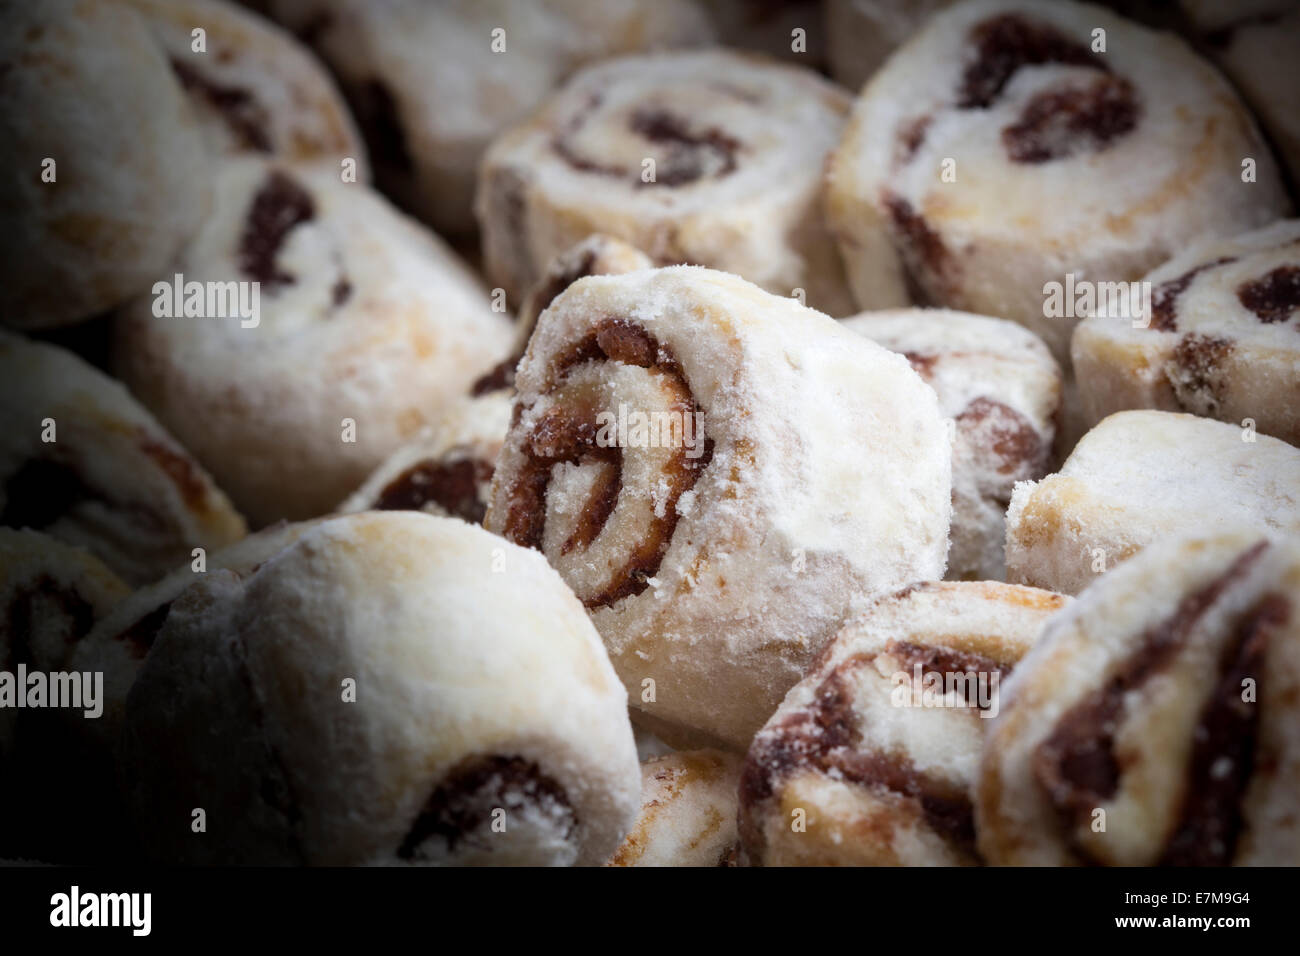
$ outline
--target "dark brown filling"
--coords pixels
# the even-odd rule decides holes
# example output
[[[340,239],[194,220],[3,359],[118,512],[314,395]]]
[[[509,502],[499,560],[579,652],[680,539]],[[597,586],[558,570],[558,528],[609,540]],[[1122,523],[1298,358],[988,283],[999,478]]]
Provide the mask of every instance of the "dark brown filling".
[[[933,374],[934,368],[939,359],[938,355],[931,353],[903,352],[913,369],[924,379],[929,381]]]
[[[295,277],[277,269],[275,260],[289,233],[299,225],[315,217],[315,204],[310,194],[295,179],[277,169],[272,172],[254,197],[242,235],[239,252],[239,264],[242,271],[252,279],[261,283],[271,292],[277,285],[294,283]]]
[[[1210,262],[1204,263],[1175,278],[1160,283],[1152,290],[1152,313],[1149,327],[1156,330],[1170,332],[1177,330],[1177,300],[1196,277],[1204,271],[1235,262],[1237,257],[1223,257]]]
[[[951,268],[951,259],[941,237],[913,207],[907,200],[887,192],[885,196],[885,205],[890,217],[896,244],[903,262],[914,300],[923,303],[931,300],[933,290],[919,286],[916,280],[925,275],[939,281]]]
[[[924,141],[932,121],[932,116],[923,115],[903,123],[900,127],[898,134],[898,147],[896,158],[896,165],[905,165],[912,160]]]
[[[341,277],[334,284],[331,289],[331,302],[336,308],[341,306],[346,303],[351,296],[353,291],[353,286],[349,280]]]
[[[1230,340],[1220,337],[1188,334],[1179,341],[1174,350],[1172,363],[1182,373],[1176,384],[1180,402],[1186,397],[1195,397],[1198,410],[1204,413],[1215,413],[1220,405],[1225,384],[1222,371],[1227,358],[1234,348]]]
[[[603,96],[596,94],[554,137],[551,144],[553,151],[575,170],[609,177],[632,178],[637,187],[680,186],[697,181],[709,173],[715,178],[727,176],[737,168],[737,154],[742,148],[740,141],[713,127],[702,130],[693,130],[683,118],[665,109],[647,107],[635,111],[628,121],[629,130],[666,150],[656,166],[654,182],[646,182],[641,177],[641,170],[599,160],[580,153],[570,143],[585,119],[602,103]]]
[[[615,509],[622,486],[622,448],[598,446],[597,408],[575,401],[553,406],[535,422],[522,447],[527,458],[510,486],[504,536],[520,545],[541,549],[545,530],[547,490],[552,469],[557,464],[568,463],[599,466],[600,473],[574,530],[562,545],[562,553],[589,545],[600,533]],[[707,439],[701,456],[691,460],[685,447],[676,449],[660,476],[665,485],[660,515],[653,518],[622,566],[612,573],[604,590],[583,600],[586,607],[610,606],[623,598],[643,592],[656,572],[671,541],[678,518],[676,504],[682,494],[691,488],[712,457],[712,441]],[[684,373],[674,356],[644,329],[625,320],[610,318],[600,321],[595,331],[574,344],[556,364],[554,378],[545,393],[558,389],[571,369],[588,361],[612,361],[644,368],[660,376],[665,389],[677,397],[670,410],[684,416],[698,414]]]
[[[463,843],[487,849],[493,834],[488,829],[495,809],[505,810],[507,830],[511,824],[508,814],[526,806],[538,808],[561,830],[564,839],[571,837],[577,827],[576,814],[563,787],[553,778],[543,773],[539,765],[520,756],[493,756],[468,758],[449,773],[431,795],[397,850],[398,858],[409,861],[425,861],[432,857],[422,848],[429,840],[445,842],[447,852],[452,853]]]
[[[1088,694],[1061,717],[1052,733],[1040,743],[1033,757],[1033,774],[1056,809],[1069,840],[1081,857],[1090,858],[1073,837],[1075,830],[1088,824],[1094,811],[1117,793],[1123,768],[1114,750],[1128,696],[1169,666],[1186,643],[1192,631],[1234,582],[1245,576],[1269,545],[1262,541],[1239,556],[1225,572],[1199,590],[1185,596],[1171,616],[1148,629],[1140,638],[1137,648],[1102,686]]]
[[[1263,322],[1271,324],[1287,321],[1300,305],[1300,267],[1287,265],[1276,268],[1263,276],[1243,283],[1239,287],[1237,293],[1240,302]]]
[[[1047,465],[1050,449],[1037,430],[1024,416],[1009,406],[986,397],[977,397],[956,418],[958,430],[968,434],[977,448],[990,450],[998,460],[998,472],[1003,475],[1044,471]]]
[[[986,108],[995,103],[1015,74],[1023,67],[1050,64],[1065,64],[1085,67],[1109,73],[1109,66],[1083,45],[1049,24],[1014,14],[1005,14],[979,23],[970,32],[975,55],[964,71],[959,92],[958,106],[963,109]]]
[[[272,152],[272,144],[266,129],[268,124],[267,117],[250,90],[243,87],[217,83],[189,64],[179,59],[171,59],[171,67],[184,89],[191,94],[199,97],[217,112],[243,147],[263,153]]]
[[[1254,767],[1260,703],[1243,701],[1243,689],[1246,679],[1256,680],[1258,690],[1270,634],[1284,626],[1290,616],[1290,604],[1283,596],[1267,595],[1239,623],[1219,662],[1219,679],[1203,711],[1194,734],[1193,750],[1180,821],[1167,845],[1160,866],[1229,866],[1243,826],[1242,801]]]
[[[872,666],[876,656],[846,659],[825,677],[811,705],[785,716],[774,728],[766,729],[756,739],[745,762],[740,781],[742,834],[751,847],[761,842],[761,830],[750,816],[761,803],[772,797],[779,782],[795,774],[809,771],[830,775],[857,786],[883,789],[915,801],[928,825],[971,857],[976,856],[973,808],[965,789],[918,772],[904,754],[871,751],[860,730],[861,715],[853,707],[853,675],[857,670]],[[898,659],[909,673],[919,663],[924,674],[1008,675],[1012,668],[978,654],[900,641],[890,643],[885,652]],[[969,702],[969,692],[976,682],[966,681]]]
[[[420,510],[428,503],[436,504],[450,514],[473,524],[481,524],[486,508],[479,493],[491,480],[494,466],[489,462],[474,458],[465,458],[454,462],[424,461],[410,468],[383,488],[373,505],[374,510]]]
[[[1003,129],[1002,139],[1009,156],[1015,162],[1037,164],[1067,157],[1082,152],[1101,151],[1113,140],[1132,131],[1137,126],[1138,106],[1132,85],[1125,79],[1104,74],[1086,87],[1044,91],[1033,97],[1024,107],[1016,123]]]

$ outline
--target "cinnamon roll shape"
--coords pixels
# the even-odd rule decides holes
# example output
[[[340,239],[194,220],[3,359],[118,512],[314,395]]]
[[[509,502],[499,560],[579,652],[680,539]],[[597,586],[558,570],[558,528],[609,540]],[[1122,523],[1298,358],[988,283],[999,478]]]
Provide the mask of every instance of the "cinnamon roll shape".
[[[509,320],[493,311],[478,281],[440,240],[400,214],[364,185],[343,183],[335,172],[241,158],[224,164],[217,185],[218,211],[153,291],[119,315],[115,328],[115,368],[133,391],[211,471],[254,524],[320,515],[332,509],[393,452],[431,423],[510,347]]]
[[[763,865],[829,865],[898,866],[978,864],[971,793],[983,740],[999,709],[1001,685],[1049,619],[1071,599],[1045,591],[991,582],[933,582],[914,585],[883,599],[845,625],[755,738],[746,759],[740,785],[740,833],[748,862]]]
[[[1152,543],[1175,534],[1252,527],[1263,533],[1300,535],[1300,450],[1284,442],[1216,421],[1185,414],[1141,410],[1114,413],[1085,435],[1058,471],[1036,482],[1021,482],[1015,487],[1007,515],[1006,555],[1008,580],[1074,594]]]
[[[1222,77],[1173,34],[1146,29],[1100,8],[1084,4],[967,0],[939,13],[876,74],[861,94],[829,168],[828,208],[858,301],[863,308],[893,307],[909,299],[1017,320],[1041,336],[1062,363],[1068,358],[1070,334],[1080,314],[1052,303],[1049,283],[1066,283],[1069,276],[1095,283],[1135,281],[1188,243],[1205,235],[1230,236],[1261,226],[1290,209],[1277,167],[1248,112]],[[1253,178],[1243,167],[1253,160]]]
[[[485,527],[513,541],[542,551],[590,612],[635,708],[742,749],[856,601],[916,578],[941,576],[946,552],[951,488],[949,443],[936,398],[904,360],[792,300],[773,296],[736,277],[690,266],[579,280],[543,313],[519,370],[514,420],[497,465]]]
[[[620,867],[707,867],[736,865],[738,847],[737,828],[737,788],[741,765],[741,757],[721,750],[678,751],[643,762],[641,810],[630,833],[606,865]]]
[[[1015,865],[1217,866],[1300,864],[1300,823],[1294,809],[1300,781],[1300,621],[1295,604],[1300,590],[1300,553],[1294,542],[1236,531],[1162,541],[1091,586],[1051,622],[1012,676],[983,752],[975,797],[979,849],[991,863]]]
[[[464,399],[452,406],[444,418],[415,440],[394,452],[338,509],[341,514],[369,510],[411,510],[458,518],[479,525],[485,514],[494,467],[509,426],[512,402],[509,392],[500,389],[475,399]]]
[[[7,172],[0,207],[0,323],[25,330],[69,325],[118,306],[143,291],[199,227],[209,208],[211,171],[202,128],[145,19],[114,0],[50,0],[39,3],[6,3],[0,47],[0,167]]]
[[[639,806],[640,776],[622,688],[582,607],[542,557],[459,521],[411,512],[352,514],[315,523],[250,572],[200,574],[173,603],[127,699],[122,745],[122,779],[148,856],[170,862],[338,865],[598,865],[618,847]],[[191,831],[194,808],[205,809],[209,833]]]
[[[1039,479],[1048,473],[1061,403],[1062,374],[1046,347],[1033,333],[1009,321],[938,309],[912,309],[863,313],[842,324],[903,355],[938,396],[942,412],[953,422],[953,512],[947,575],[951,579],[1004,580],[1005,513],[1015,482]]]
[[[718,50],[620,58],[585,69],[572,78],[533,115],[495,140],[481,167],[476,207],[489,279],[517,302],[555,255],[595,231],[630,242],[660,264],[691,263],[734,273],[778,295],[799,295],[810,306],[837,316],[852,310],[836,246],[822,216],[824,158],[839,140],[848,103],[845,93],[810,71],[736,53]]]
[[[189,559],[194,548],[220,548],[245,535],[245,522],[195,459],[117,382],[65,350],[0,331],[0,416],[7,424],[0,438],[0,526],[34,529],[89,550],[129,583],[144,584]]]
[[[96,693],[94,673],[80,674],[71,667],[73,652],[99,620],[130,593],[130,588],[88,551],[35,531],[0,528],[0,713],[0,855],[66,862],[106,861],[111,853],[122,852],[124,811],[116,801],[110,749],[93,745],[93,735],[83,732],[102,718],[103,695]]]
[[[211,149],[218,154],[261,154],[296,163],[320,163],[341,177],[343,159],[355,162],[355,181],[369,181],[369,168],[364,144],[336,85],[315,56],[283,29],[228,0],[128,0],[147,20],[208,139]],[[203,49],[195,49],[195,29],[203,29]]]
[[[1300,446],[1300,220],[1286,220],[1233,239],[1202,242],[1173,257],[1143,279],[1150,286],[1151,314],[1136,322],[1124,315],[1102,314],[1083,321],[1073,335],[1072,354],[1084,411],[1090,426],[1115,411],[1138,408],[1184,411],[1255,429]]]
[[[368,139],[379,184],[402,205],[446,235],[471,235],[475,226],[471,208],[477,164],[493,138],[529,113],[574,70],[587,63],[617,55],[656,48],[707,44],[713,35],[707,19],[692,0],[617,0],[595,4],[582,0],[446,0],[432,5],[424,0],[387,0],[377,3],[348,0],[270,0],[271,13],[313,45],[337,75]]]

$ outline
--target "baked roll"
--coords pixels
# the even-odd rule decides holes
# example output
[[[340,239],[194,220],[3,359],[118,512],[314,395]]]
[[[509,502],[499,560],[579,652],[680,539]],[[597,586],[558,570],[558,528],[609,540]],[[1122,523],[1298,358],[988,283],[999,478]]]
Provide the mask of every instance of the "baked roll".
[[[334,82],[313,55],[284,30],[236,4],[222,0],[129,0],[147,19],[196,115],[200,118],[212,149],[219,154],[262,154],[297,163],[319,163],[341,179],[345,158],[355,162],[355,182],[369,181],[369,167],[363,142]],[[204,30],[203,50],[196,51],[193,30]]]
[[[476,395],[485,394],[495,389],[512,388],[517,364],[525,352],[538,317],[561,292],[578,279],[586,276],[619,274],[653,267],[654,263],[637,249],[613,237],[601,234],[592,234],[559,254],[550,261],[540,277],[525,296],[516,317],[515,338],[511,354],[495,368],[476,383],[473,390]]]
[[[0,41],[0,167],[7,172],[0,195],[0,323],[29,330],[70,324],[114,307],[143,291],[198,227],[209,207],[210,174],[201,127],[155,38],[141,16],[111,0],[51,0],[39,3],[6,3]]]
[[[0,617],[0,780],[0,854],[66,862],[102,861],[121,848],[122,813],[115,801],[110,751],[82,746],[91,738],[76,731],[101,719],[103,696],[96,693],[94,673],[75,673],[69,663],[74,649],[104,615],[131,592],[129,587],[88,551],[34,531],[0,528],[0,607],[7,609]]]
[[[1015,670],[984,748],[975,795],[979,849],[991,863],[1018,865],[1300,865],[1300,823],[1294,809],[1300,786],[1300,622],[1294,603],[1300,591],[1300,553],[1295,544],[1235,531],[1159,542],[1087,589],[1074,604],[1049,622],[1040,641]]]
[[[148,582],[190,558],[193,548],[217,549],[240,538],[246,531],[243,519],[192,456],[118,383],[63,349],[0,331],[0,418],[7,424],[0,436],[0,526],[35,529],[89,550],[131,584]]]
[[[641,781],[623,693],[583,609],[543,559],[462,522],[415,513],[365,513],[320,521],[252,572],[202,575],[174,602],[128,697],[122,748],[125,787],[147,851],[155,860],[191,863],[316,864],[600,864],[615,850],[636,817]],[[195,809],[204,810],[207,831],[194,831]]]
[[[606,865],[622,867],[700,867],[736,865],[737,843],[737,789],[742,759],[737,755],[717,750],[678,751],[643,762],[641,810],[631,831]]]
[[[930,582],[911,586],[883,599],[846,624],[756,737],[746,758],[740,786],[740,833],[748,862],[763,865],[977,865],[971,792],[983,740],[1000,707],[1000,685],[1035,641],[1046,622],[1071,599],[1040,590],[990,582]]]
[[[413,510],[460,518],[475,525],[481,523],[486,510],[493,471],[510,422],[512,397],[503,390],[455,403],[441,421],[412,442],[396,450],[338,509],[342,514],[368,510]]]
[[[362,184],[343,184],[335,173],[242,158],[225,164],[217,182],[218,211],[184,252],[172,275],[162,276],[155,295],[138,300],[117,319],[114,367],[135,393],[209,469],[254,524],[319,515],[332,509],[400,446],[432,421],[510,348],[509,320],[493,311],[477,280],[442,242],[400,214]],[[179,291],[181,282],[208,292],[195,317]]]
[[[1007,514],[1006,552],[1008,580],[1074,594],[1151,543],[1180,532],[1207,531],[1244,526],[1282,534],[1300,534],[1300,451],[1280,440],[1207,419],[1158,411],[1129,411],[1112,414],[1084,436],[1059,471],[1037,482],[1018,483]]]
[[[1083,321],[1073,334],[1072,357],[1089,425],[1118,410],[1140,408],[1184,411],[1243,426],[1248,418],[1258,430],[1300,446],[1300,270],[1300,220],[1286,220],[1237,238],[1203,242],[1177,255],[1145,277],[1151,288],[1151,314],[1137,322],[1123,315],[1099,315]]]
[[[571,79],[528,119],[494,141],[481,166],[476,209],[482,231],[485,265],[491,282],[505,289],[509,301],[518,302],[553,257],[594,231],[630,242],[660,264],[691,263],[735,273],[778,295],[801,295],[808,305],[836,316],[853,311],[842,267],[822,214],[822,164],[840,136],[849,100],[844,93],[812,72],[747,55],[718,50],[622,58],[585,69]]]
[[[271,12],[311,43],[336,72],[367,136],[379,183],[404,206],[445,234],[471,234],[474,224],[471,207],[477,165],[492,139],[533,110],[570,72],[587,62],[643,49],[708,43],[713,35],[706,18],[691,0],[615,0],[594,5],[586,0],[449,0],[435,4],[419,0],[271,0]]]
[[[485,527],[516,543],[541,550],[588,609],[635,707],[742,750],[856,601],[944,571],[951,490],[949,441],[936,398],[904,360],[795,301],[771,295],[736,277],[692,266],[581,279],[544,311],[518,371],[515,416],[497,465]]]
[[[913,309],[864,313],[844,321],[845,326],[906,357],[921,377],[936,391],[942,413],[953,421],[953,512],[947,575],[951,579],[1004,580],[1005,514],[1015,482],[1041,478],[1048,472],[1061,402],[1062,379],[1060,370],[1041,340],[1026,329],[1007,321],[946,310]]]
[[[933,16],[913,41],[895,55],[862,92],[829,168],[828,210],[858,301],[863,308],[893,307],[909,299],[1012,319],[1038,333],[1061,362],[1067,361],[1076,302],[1053,304],[1049,283],[1134,281],[1202,235],[1230,236],[1261,226],[1290,209],[1275,163],[1245,108],[1222,77],[1172,34],[1148,30],[1098,7],[1081,4],[967,0]],[[1105,30],[1105,53],[1093,52],[1094,30]],[[1254,181],[1243,181],[1246,158],[1256,160]]]

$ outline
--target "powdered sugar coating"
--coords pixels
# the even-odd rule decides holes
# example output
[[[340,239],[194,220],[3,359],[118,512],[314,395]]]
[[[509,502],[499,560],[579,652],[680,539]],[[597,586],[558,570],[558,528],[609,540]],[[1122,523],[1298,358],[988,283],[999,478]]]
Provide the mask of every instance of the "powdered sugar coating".
[[[1178,532],[1209,531],[1237,527],[1255,527],[1263,533],[1300,534],[1300,450],[1264,434],[1245,441],[1243,429],[1191,415],[1142,410],[1114,413],[1086,434],[1057,473],[1036,482],[1017,483],[1007,515],[1007,579],[1072,594],[1148,545]]]
[[[573,412],[579,386],[637,410],[680,376],[700,413],[711,452],[671,511],[659,507],[662,449],[623,448],[621,487],[588,547],[568,548],[566,538],[592,510],[590,490],[601,477],[595,464],[557,464],[545,474],[544,535],[537,542],[589,608],[634,706],[742,748],[853,605],[917,577],[941,577],[946,551],[951,489],[949,445],[936,398],[904,360],[799,303],[769,295],[739,278],[695,267],[675,267],[577,281],[543,314],[518,371],[516,419],[498,463],[486,527],[500,533],[519,520],[514,495],[531,467],[539,423]],[[560,357],[611,318],[659,343],[659,371],[617,361],[580,363],[556,386]],[[663,519],[672,527],[652,570],[627,580],[619,569]],[[656,686],[654,703],[644,699],[647,678]]]
[[[597,864],[608,857],[631,825],[639,802],[639,770],[621,687],[583,610],[542,558],[462,522],[415,513],[365,513],[321,521],[248,575],[210,574],[195,581],[175,603],[128,700],[123,752],[129,791],[150,852],[159,858],[195,862],[291,862],[315,864]],[[190,808],[200,805],[224,827],[221,841],[189,833]],[[504,811],[505,828],[492,827],[494,809]],[[355,700],[347,701],[347,679],[355,681]],[[493,560],[503,561],[503,573],[491,574]]]
[[[340,176],[342,159],[355,160],[357,182],[370,180],[365,147],[336,85],[315,57],[284,30],[233,3],[222,0],[129,0],[147,19],[206,134],[215,153],[261,153],[297,163],[318,163]],[[204,30],[204,50],[194,51],[193,30]]]
[[[1290,209],[1277,169],[1251,118],[1224,79],[1174,35],[1147,30],[1101,8],[1083,4],[967,0],[937,14],[876,74],[858,99],[844,137],[829,166],[829,210],[857,297],[864,309],[904,305],[911,285],[924,302],[1013,319],[1038,333],[1061,361],[1066,361],[1074,318],[1046,315],[1044,285],[1070,274],[1092,281],[1134,280],[1202,235],[1227,236],[1262,225]],[[1257,160],[1255,181],[1243,182],[1242,160]],[[1106,52],[1093,52],[1094,29],[1105,30]]]
[[[90,550],[130,584],[144,584],[188,558],[193,547],[220,548],[245,535],[245,522],[202,467],[122,385],[64,349],[0,331],[0,415],[8,424],[0,438],[0,521],[16,527],[31,527]]]
[[[953,421],[953,516],[947,576],[954,579],[999,580],[1004,578],[1005,511],[1015,482],[1040,478],[1047,473],[1061,400],[1061,371],[1040,339],[1024,328],[1008,321],[941,309],[906,309],[862,313],[842,322],[845,326],[906,357],[937,394],[942,413]]]
[[[919,584],[882,599],[844,625],[802,681],[793,688],[752,744],[741,781],[741,834],[749,861],[766,865],[969,865],[977,862],[968,790],[975,777],[983,739],[997,713],[1002,681],[1069,598],[1040,590],[990,582],[934,582]],[[940,689],[925,697],[927,682],[938,679]],[[802,810],[803,829],[791,826]]]
[[[1073,336],[1072,353],[1084,409],[1090,424],[1124,408],[1148,408],[1188,412],[1239,425],[1250,419],[1258,430],[1300,446],[1300,220],[1285,220],[1241,236],[1197,243],[1144,277],[1152,288],[1153,314],[1144,328],[1123,316],[1098,315],[1081,323]]]
[[[1295,865],[1300,859],[1300,829],[1294,813],[1294,796],[1300,783],[1300,748],[1296,704],[1300,697],[1300,622],[1293,605],[1300,588],[1300,554],[1293,543],[1243,530],[1181,535],[1156,543],[1085,590],[1071,606],[1054,618],[1010,679],[984,750],[976,798],[980,849],[992,863],[1007,865]]]
[[[568,81],[528,121],[506,132],[490,147],[481,170],[476,210],[483,233],[487,273],[517,301],[552,257],[590,233],[603,232],[629,242],[661,264],[692,263],[732,272],[782,296],[803,288],[807,304],[837,316],[852,310],[839,259],[822,217],[821,163],[839,139],[848,102],[843,92],[810,71],[735,52],[713,51],[625,57],[587,68]]]
[[[174,268],[188,282],[260,281],[260,319],[246,328],[241,317],[158,317],[154,296],[139,300],[117,320],[115,367],[132,389],[212,471],[254,524],[319,515],[333,508],[395,449],[415,435],[509,349],[509,320],[493,311],[477,279],[439,239],[405,218],[362,184],[342,184],[337,174],[242,158],[225,164],[217,183],[218,210]],[[298,218],[249,274],[250,250],[266,252],[255,213],[269,197],[273,223],[278,202],[293,201]],[[344,441],[345,418],[355,422],[355,441]]]
[[[0,32],[0,116],[4,117],[4,135],[0,135],[0,165],[10,177],[0,195],[0,322],[15,328],[42,328],[69,324],[114,307],[142,291],[198,227],[210,204],[210,170],[200,126],[143,18],[111,0],[52,0],[7,4],[5,28]]]

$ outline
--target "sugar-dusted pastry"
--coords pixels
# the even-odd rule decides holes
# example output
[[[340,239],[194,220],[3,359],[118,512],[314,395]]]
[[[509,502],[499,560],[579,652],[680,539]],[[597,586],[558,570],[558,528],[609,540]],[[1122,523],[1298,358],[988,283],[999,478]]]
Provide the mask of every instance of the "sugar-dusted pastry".
[[[1001,685],[1051,617],[1071,599],[1036,589],[990,582],[931,582],[913,585],[883,599],[845,625],[755,738],[745,762],[740,789],[740,833],[748,862],[763,865],[967,865],[979,863],[970,793],[984,737],[999,709]]]
[[[1042,478],[1048,471],[1061,398],[1061,372],[1041,340],[1028,330],[1008,321],[945,310],[909,309],[863,313],[844,322],[846,326],[905,356],[924,380],[935,389],[943,414],[953,420],[953,513],[947,576],[954,579],[999,580],[1004,578],[1005,513],[1015,482]]]
[[[1300,3],[1292,0],[1183,0],[1181,5],[1212,59],[1232,81],[1255,112],[1270,137],[1279,157],[1290,170],[1293,185],[1300,185]]]
[[[342,161],[351,159],[355,167],[353,181],[368,181],[369,171],[364,145],[339,91],[318,60],[286,31],[229,0],[129,0],[147,19],[216,153],[260,153],[299,163],[321,163],[340,179],[346,173]],[[195,37],[194,30],[203,30],[201,42]]]
[[[313,44],[337,74],[367,136],[379,181],[402,204],[446,234],[469,233],[474,228],[471,208],[477,164],[490,141],[508,126],[528,115],[570,72],[587,62],[645,49],[709,43],[713,33],[705,16],[691,0],[541,0],[445,0],[436,4],[415,0],[271,0],[272,13]]]
[[[1280,440],[1226,424],[1185,414],[1143,410],[1114,413],[1086,434],[1057,473],[1038,481],[1017,484],[1007,515],[1006,555],[1008,580],[1076,595],[1096,577],[1155,541],[1180,532],[1247,526],[1282,534],[1300,534],[1300,450]]]
[[[678,751],[643,762],[641,809],[633,829],[608,862],[609,866],[681,866],[702,867],[735,865],[737,846],[737,790],[742,758],[719,750]]]
[[[1233,239],[1204,241],[1178,254],[1145,277],[1151,288],[1151,315],[1134,322],[1129,316],[1100,315],[1087,319],[1076,329],[1072,344],[1073,363],[1087,420],[1092,425],[1114,411],[1138,407],[1187,412],[1239,425],[1249,419],[1258,430],[1300,446],[1300,220],[1286,220]]]
[[[69,664],[73,650],[99,620],[130,593],[130,588],[88,551],[35,531],[0,528],[0,659],[0,808],[0,856],[23,856],[65,862],[102,862],[121,849],[123,814],[115,801],[110,750],[82,746],[93,738],[73,732],[76,727],[96,724],[103,716],[102,681],[93,672],[75,673]]]
[[[494,311],[474,276],[441,241],[396,211],[362,183],[344,184],[333,171],[310,170],[255,158],[226,162],[217,183],[217,211],[174,266],[184,285],[167,273],[154,294],[136,301],[116,322],[115,367],[136,394],[212,472],[254,525],[329,512],[393,452],[435,419],[510,348],[509,321]],[[191,309],[190,284],[199,290]]]
[[[579,279],[543,313],[518,372],[514,420],[498,462],[485,527],[512,541],[541,550],[591,613],[634,707],[742,749],[856,602],[916,579],[942,576],[950,511],[950,447],[936,398],[904,360],[792,299],[773,296],[734,276],[693,266]]]
[[[0,331],[0,417],[6,424],[0,435],[0,526],[36,529],[91,551],[128,582],[137,584],[154,579],[190,557],[193,548],[220,548],[245,534],[245,522],[195,459],[118,383],[64,349]]]
[[[518,302],[553,257],[594,231],[630,242],[659,263],[691,263],[731,272],[781,296],[799,295],[810,306],[837,316],[853,311],[842,265],[822,215],[824,159],[840,138],[848,103],[845,93],[810,70],[724,50],[625,57],[585,69],[571,79],[536,112],[493,142],[481,167],[476,209],[482,230],[485,264],[491,283],[506,289],[508,301]]]
[[[112,0],[44,0],[38,3],[5,2],[0,42],[0,160],[5,178],[0,204],[0,324],[29,329],[66,325],[113,307],[144,290],[199,225],[208,208],[210,174],[202,129],[144,18]]]
[[[1263,225],[1290,209],[1275,163],[1246,109],[1220,74],[1171,33],[1148,30],[1099,7],[1069,2],[967,0],[939,13],[875,75],[860,96],[829,169],[829,211],[857,298],[863,308],[891,307],[909,299],[1013,319],[1038,333],[1061,361],[1067,359],[1076,303],[1053,303],[1048,283],[1134,281],[1201,235],[1229,236]],[[1252,177],[1242,164],[1253,159]]]
[[[1251,531],[1229,531],[1163,540],[1095,583],[1050,623],[1010,680],[983,752],[975,797],[979,849],[990,863],[1017,865],[1106,865],[1151,866],[1300,865],[1300,822],[1294,805],[1300,785],[1300,551],[1294,539],[1270,540]]]
[[[441,420],[415,440],[394,452],[337,510],[344,513],[368,510],[415,510],[460,518],[478,525],[485,514],[494,467],[510,422],[512,400],[508,391],[497,390],[477,398],[458,400]]]
[[[474,393],[479,394],[513,386],[515,368],[525,352],[539,315],[562,292],[577,279],[590,275],[620,274],[653,267],[654,263],[636,248],[613,237],[596,233],[583,239],[554,257],[525,296],[516,317],[515,342],[511,354],[474,386]]]
[[[256,568],[242,574],[219,570],[200,577],[174,601],[127,699],[122,777],[147,851],[156,860],[191,863],[595,865],[607,860],[631,826],[639,805],[640,776],[622,688],[582,607],[543,558],[462,522],[418,513],[367,513],[319,521]],[[196,808],[203,811],[205,830],[194,828]]]

